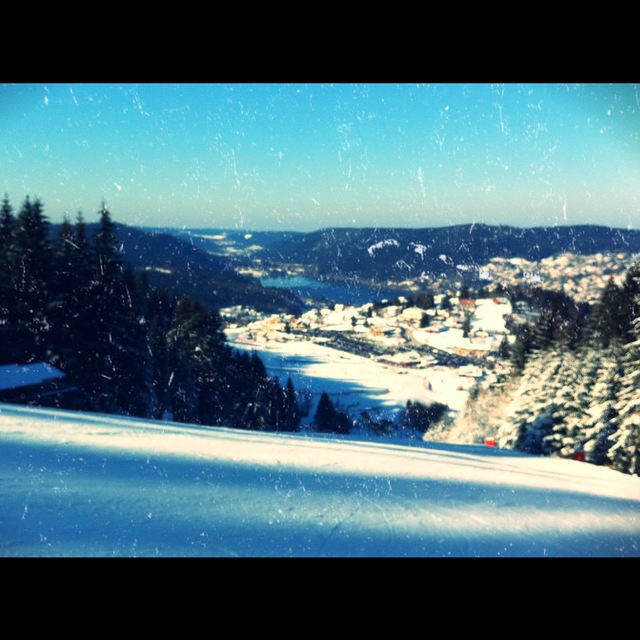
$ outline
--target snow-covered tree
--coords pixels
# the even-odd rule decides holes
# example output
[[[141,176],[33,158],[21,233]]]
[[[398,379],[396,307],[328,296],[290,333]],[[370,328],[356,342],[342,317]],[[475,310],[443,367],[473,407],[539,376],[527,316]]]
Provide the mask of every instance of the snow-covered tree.
[[[605,464],[608,460],[607,454],[613,443],[610,436],[615,432],[615,419],[618,414],[616,408],[617,400],[622,374],[622,370],[619,358],[619,346],[607,348],[600,353],[600,366],[597,379],[590,391],[590,400],[585,417],[580,427],[580,443],[585,452],[587,461],[600,465]]]
[[[49,239],[49,222],[44,214],[41,200],[32,200],[27,196],[17,217],[15,232],[15,286],[16,296],[13,311],[12,323],[15,329],[14,338],[15,351],[23,362],[45,359],[46,355],[47,332],[50,328],[46,313],[46,306],[50,291],[52,267],[52,251]]]
[[[498,433],[499,446],[517,448],[533,453],[548,453],[544,446],[544,439],[551,433],[555,408],[553,401],[559,381],[557,375],[562,365],[559,353],[555,351],[536,351],[528,358],[518,384],[507,409],[507,417],[500,427]]]
[[[611,437],[614,444],[608,452],[608,456],[614,468],[625,473],[640,475],[640,317],[636,317],[632,324],[632,329],[637,339],[623,346],[623,374],[618,395],[618,401],[613,407],[618,414],[613,421],[617,430]]]
[[[549,405],[548,414],[552,421],[550,433],[545,436],[542,444],[545,454],[555,454],[566,457],[572,455],[575,449],[575,441],[576,429],[574,423],[581,411],[581,400],[586,394],[585,390],[592,382],[591,378],[586,373],[580,358],[572,351],[565,350],[558,352],[559,366],[548,396]]]

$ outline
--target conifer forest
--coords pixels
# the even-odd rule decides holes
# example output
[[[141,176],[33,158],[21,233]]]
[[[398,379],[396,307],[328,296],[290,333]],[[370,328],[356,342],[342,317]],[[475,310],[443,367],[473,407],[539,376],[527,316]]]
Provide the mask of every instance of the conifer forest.
[[[258,355],[233,351],[226,343],[219,312],[185,296],[179,297],[150,286],[143,272],[135,272],[119,256],[115,226],[107,206],[101,206],[97,228],[91,234],[81,213],[73,223],[66,219],[54,235],[40,200],[27,197],[17,213],[5,195],[0,214],[0,364],[46,362],[62,372],[71,391],[55,398],[58,407],[201,424],[270,431],[297,431],[301,422],[293,384],[269,377]]]

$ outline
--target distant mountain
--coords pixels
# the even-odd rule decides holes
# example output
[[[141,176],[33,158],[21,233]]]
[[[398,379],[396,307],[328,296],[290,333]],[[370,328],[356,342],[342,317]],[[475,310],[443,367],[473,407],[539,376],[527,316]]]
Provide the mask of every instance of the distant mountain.
[[[377,282],[418,276],[422,273],[450,276],[455,275],[460,265],[471,267],[485,264],[496,257],[536,260],[567,252],[585,255],[614,252],[627,252],[636,253],[640,251],[640,231],[589,225],[529,228],[520,228],[502,225],[467,224],[446,227],[414,229],[396,228],[367,228],[363,229],[337,228],[295,235],[283,240],[276,240],[254,255],[268,265],[289,264],[295,263],[305,265],[309,273],[321,277],[351,278],[356,277]]]
[[[143,228],[144,231],[155,233],[166,233],[182,239],[203,250],[216,255],[224,256],[228,264],[236,266],[246,266],[251,264],[252,258],[263,249],[276,243],[286,243],[295,238],[305,235],[301,232],[279,231],[253,231],[230,229],[206,228],[165,228],[159,229]]]
[[[146,273],[151,284],[197,300],[208,306],[218,308],[236,305],[250,305],[264,312],[297,312],[301,307],[301,302],[289,291],[275,288],[263,287],[257,279],[237,273],[231,259],[209,253],[201,246],[189,240],[161,230],[143,229],[117,223],[115,233],[120,243],[121,258],[135,269]],[[90,234],[97,225],[87,225]]]
[[[301,265],[309,276],[339,280],[355,279],[377,283],[419,276],[424,273],[437,277],[457,277],[465,266],[465,277],[474,279],[474,268],[485,264],[495,257],[537,260],[567,252],[584,255],[624,252],[634,254],[640,253],[640,231],[589,225],[525,228],[502,225],[471,224],[419,229],[393,228],[330,228],[308,233],[298,232],[256,232],[216,229],[163,229],[139,228],[116,224],[123,258],[135,268],[146,272],[151,283],[189,296],[211,306],[251,305],[264,312],[298,312],[302,304],[292,293],[284,289],[263,287],[257,279],[237,273],[236,268],[259,261],[267,268],[282,269],[294,264]]]

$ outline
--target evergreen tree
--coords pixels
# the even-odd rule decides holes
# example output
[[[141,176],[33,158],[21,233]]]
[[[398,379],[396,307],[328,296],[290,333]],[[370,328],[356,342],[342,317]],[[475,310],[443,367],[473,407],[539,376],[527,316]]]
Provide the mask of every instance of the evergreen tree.
[[[612,276],[607,283],[599,299],[593,306],[592,312],[588,320],[586,330],[586,340],[596,348],[607,348],[611,343],[621,340],[622,322],[621,314],[622,304],[622,292]]]
[[[334,404],[327,393],[323,392],[319,400],[314,419],[314,423],[318,432],[327,432],[345,434],[350,432],[350,422],[348,417],[344,412],[337,410]]]
[[[464,319],[462,324],[463,338],[468,338],[470,333],[471,327],[471,313],[465,311],[464,315]]]
[[[284,391],[279,380],[276,376],[274,379],[269,379],[266,384],[267,400],[267,404],[268,430],[277,431],[285,430],[285,398]]]
[[[85,324],[80,330],[80,338],[77,345],[78,355],[77,363],[81,363],[82,371],[74,371],[74,376],[94,409],[107,412],[146,415],[149,409],[151,384],[147,362],[146,332],[143,320],[142,301],[135,298],[135,282],[132,270],[123,263],[117,250],[118,242],[110,213],[104,204],[99,212],[100,220],[89,255],[90,280],[82,296],[85,306],[81,315]]]
[[[623,375],[618,396],[618,401],[614,407],[617,412],[614,422],[617,431],[611,436],[613,444],[608,452],[608,456],[614,468],[622,472],[634,475],[640,475],[640,315],[632,321],[631,328],[637,339],[623,346]]]
[[[278,418],[278,408],[277,392],[272,381],[268,377],[266,369],[258,355],[255,351],[235,363],[240,368],[236,368],[237,375],[233,380],[230,386],[230,394],[234,399],[234,404],[227,413],[232,421],[232,426],[243,429],[263,431],[276,429],[275,422]]]
[[[590,391],[590,400],[586,418],[582,426],[582,447],[585,452],[587,460],[593,464],[602,465],[608,463],[608,452],[614,442],[610,438],[615,432],[615,421],[618,413],[615,407],[623,373],[619,356],[620,348],[611,346],[601,352],[591,352],[599,356],[600,363],[597,380]]]
[[[586,408],[586,400],[588,396],[588,389],[593,383],[592,376],[586,373],[584,364],[576,353],[566,349],[557,352],[557,358],[559,363],[553,383],[548,393],[549,403],[548,414],[552,421],[550,432],[544,437],[542,445],[544,452],[549,455],[555,454],[565,457],[570,457],[576,449],[576,438],[579,438],[579,424]]]
[[[0,208],[0,364],[9,364],[19,359],[15,349],[14,334],[17,318],[17,281],[18,273],[16,257],[16,230],[17,222],[7,196],[5,195]]]
[[[558,383],[558,373],[562,365],[558,353],[554,351],[537,351],[527,361],[519,379],[519,383],[513,394],[507,413],[507,417],[499,428],[498,439],[501,447],[514,448],[537,454],[548,454],[544,440],[552,433],[554,422],[553,414],[555,408],[553,401]]]
[[[157,392],[167,397],[167,407],[163,410],[168,410],[172,415],[174,420],[178,422],[196,424],[200,422],[199,407],[199,389],[190,357],[175,336],[168,337],[167,356],[169,374],[166,384],[166,392],[163,388]]]
[[[148,287],[145,294],[145,313],[149,326],[147,334],[147,350],[149,354],[148,362],[151,385],[151,416],[159,420],[166,415],[171,414],[171,403],[169,393],[169,383],[171,372],[169,357],[169,345],[167,337],[171,319],[172,310],[167,291],[161,291]]]
[[[506,334],[502,339],[499,346],[498,350],[498,354],[501,359],[506,360],[510,359],[511,352],[511,348]]]
[[[10,203],[7,195],[5,195],[0,206],[0,269],[2,270],[3,276],[0,286],[3,287],[8,283],[7,270],[13,266],[16,246],[16,230],[17,222],[13,212],[13,208]]]
[[[620,301],[620,306],[619,327],[621,338],[624,344],[636,340],[636,335],[633,324],[635,319],[640,315],[640,264],[634,264],[628,270],[621,290]]]
[[[15,328],[15,346],[21,360],[27,362],[45,359],[47,335],[50,326],[47,319],[46,308],[51,282],[52,252],[49,240],[49,223],[43,212],[42,203],[37,199],[32,202],[27,195],[17,218],[15,238],[17,275],[16,282],[16,291],[17,297],[15,307],[16,314],[13,320]]]
[[[525,368],[529,356],[533,349],[534,344],[533,333],[529,324],[523,324],[515,331],[515,340],[510,351],[510,360],[513,373],[516,376],[521,375]]]
[[[96,332],[99,327],[96,317],[96,298],[97,278],[93,250],[89,243],[82,213],[78,212],[76,221],[73,226],[65,220],[59,234],[59,243],[56,255],[56,266],[55,273],[56,283],[52,306],[51,319],[55,341],[48,360],[67,374],[69,380],[83,391],[84,405],[79,408],[95,410],[96,406],[90,401],[95,385],[93,368],[99,356],[96,351]]]
[[[283,410],[285,417],[285,421],[282,430],[287,431],[296,432],[300,430],[301,418],[301,412],[299,408],[293,383],[291,378],[289,376],[284,392],[284,403]]]
[[[202,304],[187,297],[182,297],[176,304],[168,334],[174,372],[173,386],[178,389],[182,414],[186,411],[190,416],[190,421],[197,421],[206,424],[216,424],[221,418],[229,393],[224,372],[228,365],[229,351],[226,345],[222,321],[217,311],[206,309]],[[197,397],[197,407],[189,406],[188,411],[184,401]]]
[[[419,402],[415,402],[407,401],[405,410],[401,420],[402,424],[404,428],[424,434],[428,431],[430,427],[445,416],[448,410],[448,406],[441,403],[436,402],[426,405]]]
[[[121,262],[118,258],[118,254],[117,249],[118,241],[115,230],[115,225],[111,219],[111,215],[104,201],[99,212],[100,217],[99,226],[94,238],[94,249],[97,262],[97,267],[99,275],[105,278],[112,276],[120,270],[121,266]]]
[[[572,310],[575,306],[572,301],[560,292],[552,292],[550,300],[544,306],[533,330],[534,349],[547,349],[557,345],[562,342],[569,342],[574,336],[574,325],[577,321]]]
[[[565,393],[566,399],[560,398],[560,405],[555,415],[562,417],[562,423],[559,427],[557,419],[554,433],[558,442],[558,446],[554,451],[565,457],[570,457],[578,450],[584,450],[586,439],[586,431],[590,423],[595,388],[600,378],[603,364],[602,350],[584,347],[574,352],[564,353],[563,365],[565,384],[568,388]]]
[[[70,316],[73,312],[73,300],[81,283],[74,281],[75,272],[73,264],[73,229],[66,215],[59,231],[58,245],[55,250],[54,257],[53,282],[49,307],[49,317],[51,325],[50,338],[47,360],[56,366],[62,368],[62,363],[66,361],[65,370],[72,356],[73,331]]]

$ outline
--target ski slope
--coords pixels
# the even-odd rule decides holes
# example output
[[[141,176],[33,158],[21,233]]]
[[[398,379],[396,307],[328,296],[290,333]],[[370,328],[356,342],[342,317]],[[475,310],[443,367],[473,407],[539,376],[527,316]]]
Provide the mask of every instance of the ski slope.
[[[47,410],[3,404],[0,408],[0,555],[7,557],[45,556],[68,557],[327,557],[636,557],[640,555],[640,478],[572,460],[539,457],[478,445],[449,445],[410,440],[355,440],[313,435],[281,435],[183,425],[66,411]]]

